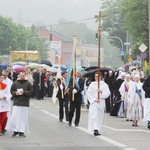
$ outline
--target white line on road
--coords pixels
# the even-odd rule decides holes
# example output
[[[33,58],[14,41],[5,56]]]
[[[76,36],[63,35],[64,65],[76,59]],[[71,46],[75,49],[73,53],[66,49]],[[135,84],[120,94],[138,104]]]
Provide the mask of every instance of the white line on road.
[[[98,136],[95,138],[98,138],[104,141],[117,147],[124,148],[124,150],[135,150],[137,149],[128,148],[127,145],[125,145],[116,141],[104,136]],[[43,109],[40,109],[42,112],[54,118],[58,119],[58,117],[56,115],[52,114],[49,112]],[[82,127],[77,127],[77,129],[78,129],[89,134],[89,131],[86,129]],[[68,123],[66,121],[63,122]],[[34,107],[38,108],[35,106],[34,106]]]
[[[115,131],[128,132],[141,132],[150,133],[150,131],[148,131],[140,129],[119,129],[113,128],[109,126],[103,125],[103,127],[104,127],[111,130]]]
[[[131,148],[124,148],[124,150],[135,150],[137,149]]]

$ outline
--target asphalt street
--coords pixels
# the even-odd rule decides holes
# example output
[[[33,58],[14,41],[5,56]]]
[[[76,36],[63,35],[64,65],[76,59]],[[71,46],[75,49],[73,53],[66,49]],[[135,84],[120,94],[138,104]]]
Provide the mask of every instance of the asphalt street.
[[[81,121],[79,127],[75,127],[74,124],[70,127],[64,119],[63,122],[59,122],[58,117],[58,103],[55,108],[50,98],[45,98],[45,100],[40,100],[31,99],[31,104],[29,110],[29,119],[28,128],[26,132],[26,138],[15,137],[11,137],[12,133],[8,133],[8,132],[4,135],[0,137],[0,150],[56,150],[60,149],[65,150],[99,150],[97,149],[104,150],[149,150],[148,146],[150,137],[150,130],[148,130],[146,126],[146,122],[140,121],[138,127],[133,127],[131,122],[127,122],[125,118],[113,117],[108,114],[105,114],[101,135],[96,137],[89,133],[87,129],[88,123],[88,111],[86,108],[82,108]]]

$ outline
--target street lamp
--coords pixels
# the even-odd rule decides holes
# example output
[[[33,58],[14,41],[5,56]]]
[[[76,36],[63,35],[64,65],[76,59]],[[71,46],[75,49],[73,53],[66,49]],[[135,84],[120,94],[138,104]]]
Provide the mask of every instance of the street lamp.
[[[28,49],[28,44],[31,39],[36,38],[34,39],[46,38],[46,36],[44,37],[30,37],[26,42],[26,52]]]
[[[108,36],[111,38],[115,38],[119,40],[121,44],[122,50],[121,50],[123,53],[123,41],[121,40],[122,39],[116,36]]]

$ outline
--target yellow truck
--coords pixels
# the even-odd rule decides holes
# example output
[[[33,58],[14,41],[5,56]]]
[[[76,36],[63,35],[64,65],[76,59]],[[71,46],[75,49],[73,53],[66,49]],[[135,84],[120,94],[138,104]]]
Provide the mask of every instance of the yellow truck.
[[[11,60],[12,62],[19,61],[30,61],[34,62],[39,60],[39,52],[37,51],[11,51]]]

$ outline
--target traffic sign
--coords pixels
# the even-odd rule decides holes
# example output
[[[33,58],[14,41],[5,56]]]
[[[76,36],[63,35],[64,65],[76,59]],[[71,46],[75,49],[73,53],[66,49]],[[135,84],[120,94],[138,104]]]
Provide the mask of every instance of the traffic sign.
[[[144,59],[147,57],[147,53],[146,52],[142,52],[140,55],[141,58]]]
[[[132,62],[133,60],[130,56],[128,59],[128,62]]]
[[[139,48],[140,51],[143,52],[147,49],[147,46],[146,45],[142,43]]]
[[[122,50],[120,55],[123,56],[124,56],[124,52]]]

